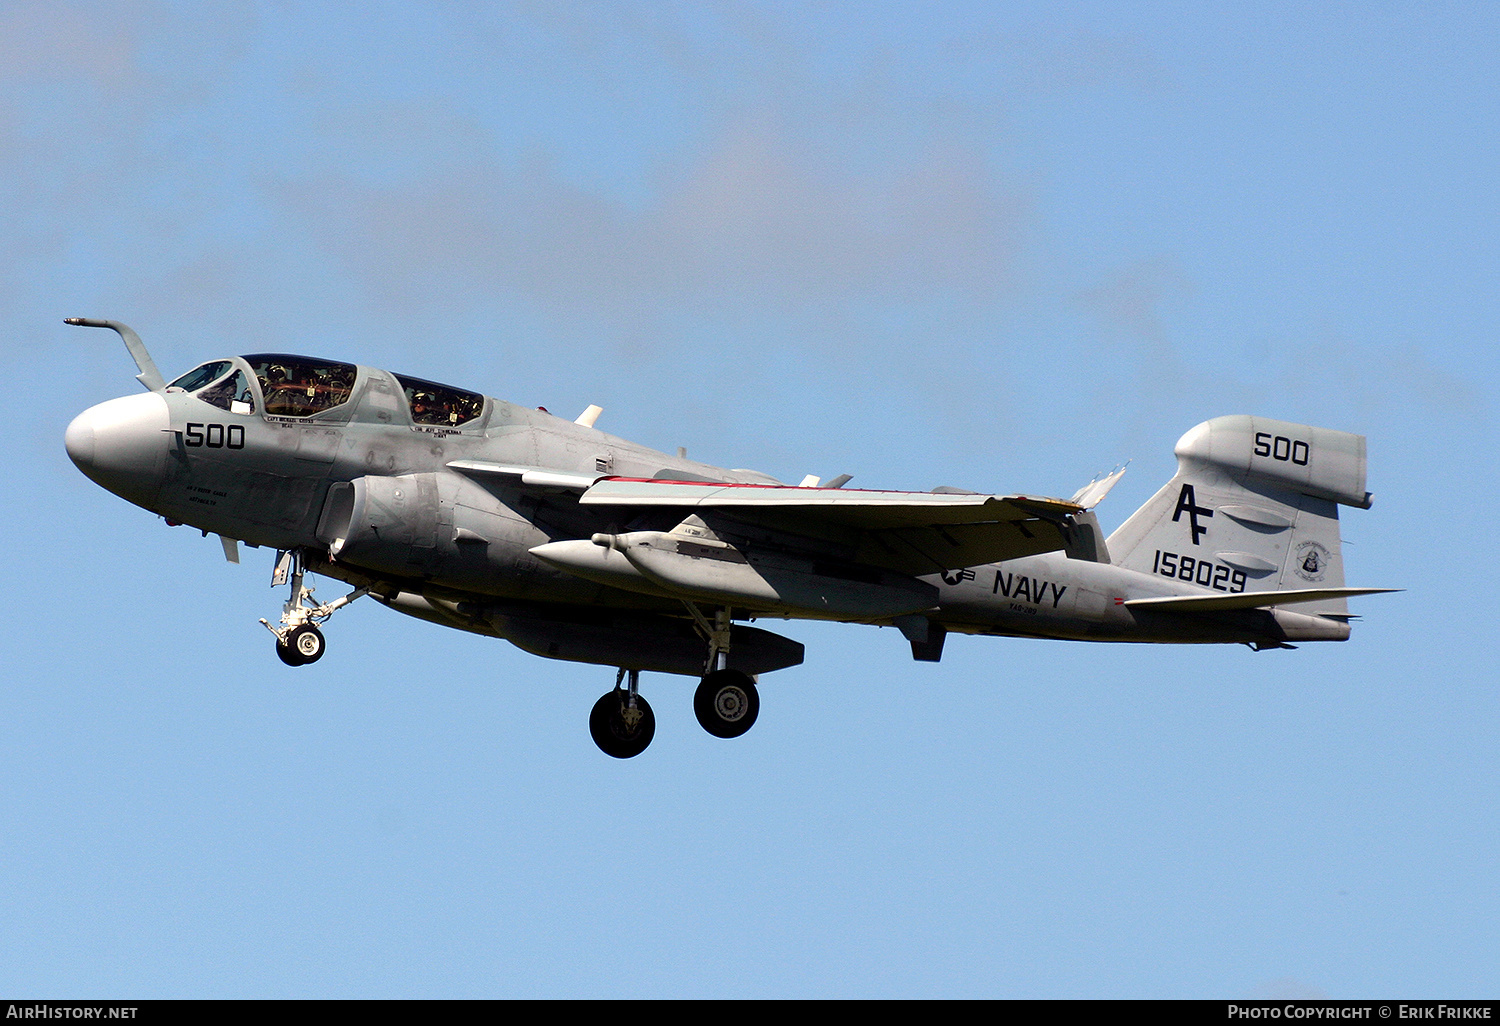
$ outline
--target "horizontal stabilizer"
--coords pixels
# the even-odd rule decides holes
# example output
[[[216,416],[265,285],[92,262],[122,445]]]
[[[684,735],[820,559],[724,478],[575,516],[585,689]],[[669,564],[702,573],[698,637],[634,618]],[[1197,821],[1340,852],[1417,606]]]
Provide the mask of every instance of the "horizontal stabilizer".
[[[1128,600],[1123,604],[1127,607],[1170,612],[1211,612],[1241,610],[1293,604],[1371,594],[1396,592],[1403,589],[1369,588],[1325,588],[1213,595],[1171,596]]]

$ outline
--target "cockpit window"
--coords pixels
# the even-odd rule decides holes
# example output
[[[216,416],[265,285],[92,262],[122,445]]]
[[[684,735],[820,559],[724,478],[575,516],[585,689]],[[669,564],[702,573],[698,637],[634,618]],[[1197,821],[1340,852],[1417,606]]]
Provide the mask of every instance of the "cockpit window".
[[[476,419],[483,411],[484,399],[482,395],[419,379],[398,375],[394,375],[404,390],[410,407],[413,424],[455,427]]]
[[[232,366],[231,362],[226,360],[219,360],[206,363],[192,370],[170,383],[168,388],[191,392],[213,381],[227,372]]]
[[[247,377],[243,371],[236,370],[232,376],[228,376],[199,392],[196,397],[218,408],[239,414],[253,414],[255,407],[255,399]]]
[[[268,415],[298,417],[310,416],[342,404],[348,400],[354,386],[357,370],[354,365],[279,354],[261,354],[244,357],[256,373],[264,397],[265,411]]]

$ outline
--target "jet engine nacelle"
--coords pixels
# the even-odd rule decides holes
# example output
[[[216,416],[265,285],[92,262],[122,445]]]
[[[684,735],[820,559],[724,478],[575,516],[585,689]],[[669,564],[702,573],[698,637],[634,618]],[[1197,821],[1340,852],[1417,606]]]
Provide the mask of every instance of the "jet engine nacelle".
[[[436,473],[393,476],[365,476],[346,483],[335,483],[330,489],[316,535],[334,560],[373,570],[403,576],[418,575],[437,558],[440,539],[447,541],[442,530],[444,516]]]

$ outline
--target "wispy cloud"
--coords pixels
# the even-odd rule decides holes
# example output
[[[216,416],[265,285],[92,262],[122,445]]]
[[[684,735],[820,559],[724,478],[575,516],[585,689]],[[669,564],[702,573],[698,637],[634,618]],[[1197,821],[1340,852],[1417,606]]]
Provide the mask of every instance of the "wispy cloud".
[[[692,296],[697,303],[752,302],[783,306],[870,296],[906,299],[946,292],[986,301],[1007,287],[1023,212],[978,151],[960,146],[933,146],[886,174],[839,173],[806,151],[768,117],[728,127],[707,153],[665,176],[676,183],[643,210],[570,184],[541,159],[513,169],[487,163],[390,186],[375,186],[330,174],[279,182],[276,192],[321,244],[340,256],[375,295],[422,303],[450,300],[459,289],[511,289],[541,303],[603,311]]]

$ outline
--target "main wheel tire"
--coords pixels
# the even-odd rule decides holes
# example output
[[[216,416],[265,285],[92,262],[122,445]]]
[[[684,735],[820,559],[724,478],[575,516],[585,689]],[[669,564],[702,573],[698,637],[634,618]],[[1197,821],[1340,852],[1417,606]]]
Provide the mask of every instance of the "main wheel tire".
[[[292,630],[288,636],[288,647],[294,651],[304,665],[315,662],[322,657],[326,649],[324,637],[316,626],[307,624]]]
[[[288,645],[278,641],[276,643],[276,652],[279,659],[287,665],[293,667],[305,665],[305,660],[301,657],[297,650]]]
[[[645,698],[637,694],[633,711],[629,705],[630,696],[628,691],[616,689],[607,693],[596,702],[591,712],[589,722],[590,732],[596,744],[605,754],[618,759],[632,758],[645,750],[654,736],[655,725],[654,714]]]
[[[745,734],[757,720],[760,705],[757,688],[749,676],[738,670],[723,669],[712,672],[705,676],[695,692],[694,701],[694,712],[701,726],[711,735],[721,738],[733,738]]]

